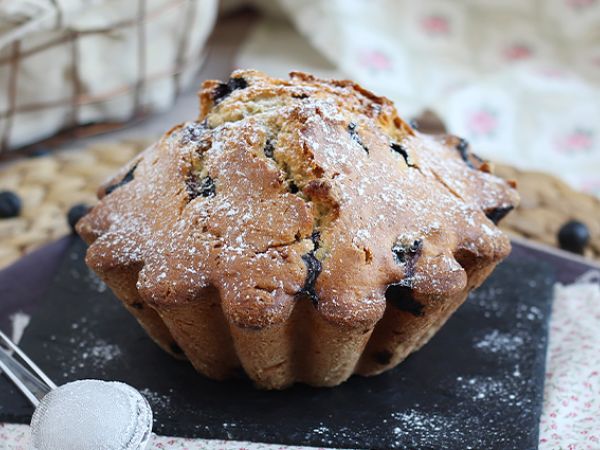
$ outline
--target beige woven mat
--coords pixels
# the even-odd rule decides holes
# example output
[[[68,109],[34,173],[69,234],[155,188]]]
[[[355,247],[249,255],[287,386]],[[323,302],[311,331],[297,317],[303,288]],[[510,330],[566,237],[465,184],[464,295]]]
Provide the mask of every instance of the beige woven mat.
[[[0,268],[8,265],[27,252],[70,232],[66,218],[66,214],[70,207],[79,203],[94,204],[96,187],[147,145],[147,141],[127,141],[93,146],[77,151],[71,150],[54,153],[50,155],[24,159],[0,167],[0,191],[8,189],[19,194],[23,202],[23,209],[19,218],[0,219]],[[517,179],[522,199],[522,205],[517,211],[510,214],[502,223],[502,227],[515,234],[547,244],[555,246],[557,232],[561,225],[571,219],[577,219],[587,224],[592,235],[592,241],[585,252],[587,257],[600,260],[600,200],[574,191],[553,176],[529,172],[521,172],[508,166],[497,166],[495,171],[503,177]]]
[[[57,152],[50,155],[23,159],[0,166],[0,190],[10,190],[16,192],[21,198],[23,205],[20,216],[16,218],[0,219],[0,268],[9,265],[22,255],[35,249],[42,245],[70,232],[66,216],[68,209],[81,202],[92,206],[96,201],[97,186],[146,146],[147,142],[128,141],[124,142],[93,146],[80,150],[72,150]]]

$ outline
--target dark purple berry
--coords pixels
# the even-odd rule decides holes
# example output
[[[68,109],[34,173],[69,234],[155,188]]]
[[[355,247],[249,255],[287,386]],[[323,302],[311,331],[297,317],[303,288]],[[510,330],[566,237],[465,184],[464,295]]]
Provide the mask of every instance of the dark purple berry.
[[[239,77],[234,78],[230,78],[227,83],[221,83],[217,86],[213,92],[213,99],[215,103],[218,103],[225,98],[231,94],[234,90],[241,89],[245,89],[248,85],[246,79]]]
[[[73,233],[76,233],[75,227],[78,221],[90,211],[90,207],[84,204],[79,204],[72,206],[69,210],[67,214],[67,220],[70,227]]]
[[[375,352],[373,355],[374,361],[381,365],[385,365],[389,364],[393,356],[393,355],[390,351],[386,350],[381,350],[383,351]]]
[[[410,245],[404,245],[400,243],[396,243],[392,248],[392,249],[396,262],[404,266],[404,272],[405,280],[401,283],[405,286],[410,285],[414,274],[417,261],[422,253],[423,243],[422,239],[418,239],[413,241]]]
[[[170,349],[172,353],[177,355],[181,355],[184,353],[180,346],[175,342],[172,342],[170,345]]]
[[[347,128],[348,131],[352,140],[359,144],[367,154],[369,153],[369,149],[365,146],[357,132],[357,124],[353,122],[350,122]]]
[[[558,232],[558,240],[561,248],[568,251],[579,254],[583,254],[585,248],[588,244],[590,239],[590,233],[587,227],[584,223],[575,220],[571,220],[563,225]]]
[[[485,212],[486,216],[495,224],[498,224],[500,220],[502,220],[510,211],[514,209],[514,206],[510,205],[508,206],[504,206],[491,209]]]
[[[11,191],[2,191],[0,194],[0,218],[10,218],[18,216],[20,214],[22,206],[22,202],[19,196],[15,193]]]
[[[196,122],[189,123],[184,129],[183,134],[183,138],[184,142],[195,142],[199,141],[203,134],[206,130],[207,126],[207,122],[206,120],[200,123]]]
[[[266,157],[271,158],[273,158],[274,152],[274,147],[271,141],[269,140],[267,140],[265,144],[265,146],[263,150]]]
[[[393,252],[397,262],[400,264],[404,264],[418,257],[422,249],[423,243],[422,239],[414,240],[412,244],[408,246],[404,246],[400,244],[395,244],[392,248],[392,252]]]
[[[134,179],[134,173],[137,167],[136,163],[125,175],[120,181],[106,188],[105,192],[107,196],[117,189],[130,182]]]
[[[208,197],[213,197],[216,193],[216,186],[214,181],[209,175],[199,180],[193,176],[187,180],[186,184],[188,193],[191,200],[199,196]]]
[[[318,250],[320,245],[320,232],[315,230],[311,235],[311,239],[314,245],[314,251]]]
[[[458,143],[456,146],[456,148],[459,153],[461,157],[468,167],[473,168],[475,168],[474,167],[469,157],[469,143],[464,138],[460,138]]]
[[[299,192],[299,188],[298,187],[294,181],[289,181],[288,186],[291,193],[295,194]]]
[[[304,285],[297,294],[308,296],[315,306],[318,302],[318,296],[315,290],[315,283],[322,270],[321,262],[315,257],[315,252],[319,247],[320,232],[314,231],[311,236],[314,245],[314,249],[308,253],[302,256],[302,258],[307,268],[307,272]]]
[[[321,262],[317,259],[313,251],[301,256],[307,268],[307,273],[304,285],[299,292],[299,294],[303,294],[309,297],[315,306],[318,302],[318,296],[315,290],[315,285],[317,278],[321,272],[322,268]]]
[[[424,315],[423,310],[423,305],[414,299],[413,295],[412,288],[402,281],[388,286],[385,294],[386,300],[392,304],[395,307],[400,310],[408,312],[415,316],[420,317]]]
[[[44,147],[40,147],[31,151],[28,155],[29,157],[34,158],[45,156],[49,154],[50,153],[49,149],[48,149]]]
[[[408,160],[410,159],[407,150],[402,144],[392,143],[390,145],[392,150],[395,152],[400,154],[404,159],[406,163],[409,167],[414,167],[414,165]]]

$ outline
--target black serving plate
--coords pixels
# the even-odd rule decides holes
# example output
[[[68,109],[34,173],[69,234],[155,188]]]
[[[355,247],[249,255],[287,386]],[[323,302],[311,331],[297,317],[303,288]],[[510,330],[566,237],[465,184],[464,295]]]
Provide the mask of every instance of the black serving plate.
[[[30,309],[32,317],[21,342],[22,348],[59,384],[82,378],[93,378],[124,381],[141,390],[147,397],[155,413],[155,432],[166,435],[322,446],[367,448],[524,449],[537,448],[539,418],[541,410],[548,325],[556,264],[551,260],[544,262],[537,251],[520,249],[512,254],[470,298],[426,346],[395,369],[376,377],[366,378],[356,376],[336,388],[312,388],[300,385],[278,393],[255,390],[249,381],[214,382],[197,374],[188,363],[174,360],[155,345],[105,286],[88,270],[83,261],[85,246],[81,241],[74,239],[46,293]],[[33,409],[6,379],[0,379],[0,421],[28,423]]]

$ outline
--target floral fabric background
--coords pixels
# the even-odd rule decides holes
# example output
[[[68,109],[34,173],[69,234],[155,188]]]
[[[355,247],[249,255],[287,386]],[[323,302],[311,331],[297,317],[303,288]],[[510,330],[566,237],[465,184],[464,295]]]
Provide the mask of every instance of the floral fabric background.
[[[356,80],[376,93],[386,95],[395,102],[401,115],[411,117],[430,107],[443,118],[450,131],[468,138],[479,155],[524,169],[551,172],[582,191],[600,195],[600,0],[430,0],[422,1],[400,0],[278,0],[279,12],[274,9],[273,2],[254,1],[271,15],[259,24],[238,56],[238,67],[254,67],[282,77],[292,68],[311,71],[324,76],[342,76]],[[281,23],[281,15],[287,17],[291,23]]]
[[[559,284],[555,285],[555,295],[551,320],[544,391],[544,399],[542,415],[540,421],[540,450],[596,450],[600,448],[600,352],[600,331],[597,326],[600,319],[600,272],[590,272],[581,277],[578,283],[566,286]]]

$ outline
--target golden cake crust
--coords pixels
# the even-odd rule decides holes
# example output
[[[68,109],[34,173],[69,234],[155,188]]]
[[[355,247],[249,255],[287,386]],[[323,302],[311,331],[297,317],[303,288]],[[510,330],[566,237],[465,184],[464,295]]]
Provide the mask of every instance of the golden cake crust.
[[[235,71],[228,82],[206,81],[200,93],[201,111],[199,120],[176,126],[99,189],[100,203],[78,225],[79,234],[90,244],[86,262],[101,276],[134,313],[146,310],[147,319],[137,318],[163,347],[173,349],[167,342],[169,333],[194,364],[179,323],[171,322],[176,313],[208,299],[225,319],[218,332],[228,334],[223,352],[232,354],[228,365],[249,367],[253,363],[241,354],[241,340],[249,339],[243,330],[276,330],[300,319],[322,322],[326,328],[365,335],[354,343],[352,372],[375,327],[391,304],[402,317],[432,326],[448,317],[443,303],[453,298],[456,305],[511,251],[508,239],[494,224],[519,201],[513,185],[490,174],[490,166],[470,154],[467,143],[452,136],[433,137],[420,134],[399,118],[390,100],[376,96],[350,81],[321,80],[305,73],[292,73],[289,80],[274,79],[256,71]],[[288,374],[286,384],[304,378]],[[419,325],[415,340],[427,332]]]

